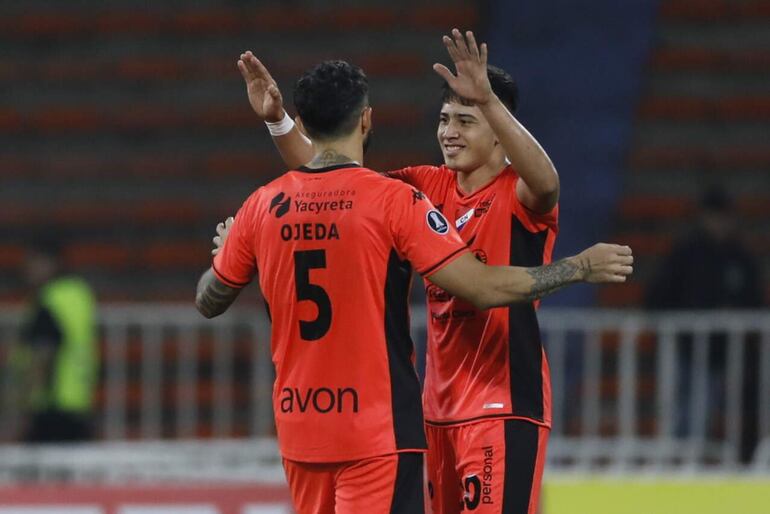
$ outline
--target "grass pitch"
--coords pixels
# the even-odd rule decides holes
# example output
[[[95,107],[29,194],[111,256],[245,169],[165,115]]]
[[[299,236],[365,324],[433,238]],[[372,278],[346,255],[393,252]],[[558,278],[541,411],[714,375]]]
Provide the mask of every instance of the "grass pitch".
[[[542,514],[770,514],[770,478],[724,478],[710,477],[701,479],[672,478],[648,479],[617,478],[603,479],[568,479],[556,478],[546,481],[543,490]]]

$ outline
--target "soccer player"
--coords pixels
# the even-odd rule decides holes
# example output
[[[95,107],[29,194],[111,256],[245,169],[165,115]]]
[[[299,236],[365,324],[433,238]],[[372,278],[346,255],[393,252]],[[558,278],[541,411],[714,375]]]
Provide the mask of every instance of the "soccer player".
[[[301,77],[295,86],[294,101],[303,131],[311,137],[314,158],[255,191],[240,208],[211,266],[199,280],[195,306],[208,318],[223,313],[259,269],[259,283],[272,320],[271,349],[276,372],[273,401],[279,445],[295,508],[298,513],[422,513],[422,454],[426,448],[419,384],[413,366],[413,347],[409,334],[408,295],[412,267],[441,288],[468,300],[477,310],[536,299],[572,282],[622,282],[632,270],[630,248],[599,244],[575,256],[553,264],[531,268],[485,265],[476,259],[444,216],[416,189],[362,167],[363,155],[371,124],[367,79],[360,69],[340,61],[326,61]]]

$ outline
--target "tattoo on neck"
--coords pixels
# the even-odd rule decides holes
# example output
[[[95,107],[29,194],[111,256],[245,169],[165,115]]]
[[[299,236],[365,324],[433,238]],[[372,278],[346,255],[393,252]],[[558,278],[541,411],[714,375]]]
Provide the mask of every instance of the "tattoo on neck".
[[[528,296],[528,301],[533,301],[541,298],[569,284],[579,271],[586,269],[586,263],[582,262],[578,264],[570,260],[564,259],[545,266],[528,269],[527,272],[533,279],[534,283]],[[587,264],[589,271],[590,269],[590,263]]]
[[[325,150],[320,154],[315,156],[309,164],[310,167],[325,167],[356,162],[351,158],[339,153],[334,150]]]

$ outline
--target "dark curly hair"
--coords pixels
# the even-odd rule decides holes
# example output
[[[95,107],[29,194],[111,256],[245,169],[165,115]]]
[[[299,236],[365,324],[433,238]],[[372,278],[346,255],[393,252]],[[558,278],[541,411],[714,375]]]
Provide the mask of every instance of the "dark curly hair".
[[[361,111],[368,105],[368,79],[361,68],[340,60],[331,60],[322,62],[302,75],[295,85],[293,96],[295,107],[310,137],[317,139],[331,139],[348,134],[354,129]]]
[[[519,94],[517,85],[513,79],[507,72],[500,68],[489,64],[487,68],[488,77],[493,91],[512,114],[515,114],[518,106]],[[470,101],[457,95],[449,86],[445,81],[442,87],[442,103],[446,103],[454,101],[466,105],[474,105]]]

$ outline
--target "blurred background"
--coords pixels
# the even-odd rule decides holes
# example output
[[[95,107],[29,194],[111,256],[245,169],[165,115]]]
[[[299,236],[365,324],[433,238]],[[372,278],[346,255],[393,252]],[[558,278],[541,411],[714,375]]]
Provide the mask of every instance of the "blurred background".
[[[548,151],[561,176],[561,226],[554,256],[568,256],[599,240],[631,244],[636,256],[635,277],[622,287],[570,287],[543,302],[540,318],[553,375],[554,420],[542,513],[766,512],[770,497],[770,277],[770,0],[481,1],[437,0],[223,0],[0,1],[0,454],[0,512],[64,513],[62,505],[93,506],[66,512],[288,513],[287,496],[273,438],[268,324],[256,286],[242,294],[232,312],[211,322],[199,317],[192,304],[197,277],[209,264],[213,231],[254,189],[285,171],[265,129],[252,113],[236,63],[239,53],[250,48],[272,71],[289,105],[293,83],[302,71],[325,58],[343,58],[361,66],[369,75],[376,133],[366,163],[378,171],[442,161],[435,134],[441,84],[430,65],[448,61],[440,37],[453,27],[472,29],[489,44],[490,62],[509,71],[521,87],[518,117]],[[415,286],[414,335],[424,348],[424,312],[419,281]]]

